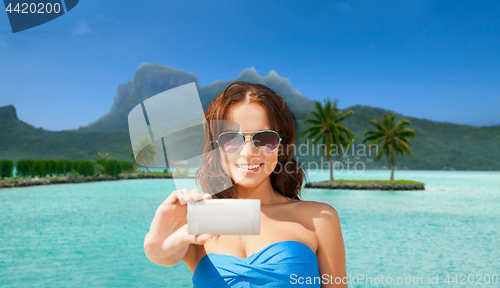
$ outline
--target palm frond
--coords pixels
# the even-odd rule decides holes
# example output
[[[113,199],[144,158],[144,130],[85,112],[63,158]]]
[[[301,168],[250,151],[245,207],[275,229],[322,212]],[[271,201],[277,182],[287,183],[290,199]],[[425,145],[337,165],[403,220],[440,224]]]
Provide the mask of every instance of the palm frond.
[[[311,126],[309,127],[305,130],[300,133],[299,137],[302,138],[308,134],[309,134],[308,138],[314,136],[318,133],[323,129],[323,126],[319,125],[314,125],[316,126]]]
[[[397,143],[398,141],[398,146],[402,148],[400,149],[407,153],[410,157],[412,156],[411,153],[411,143],[410,145],[401,139],[397,138],[396,139]],[[405,154],[402,151],[401,155]]]
[[[320,114],[316,111],[311,111],[310,114],[311,114],[317,118],[317,120],[321,121],[325,121],[324,120]]]
[[[306,119],[301,122],[304,124],[310,124],[317,125],[321,125],[322,121],[321,121],[317,119]]]
[[[387,130],[386,126],[385,126],[377,120],[373,119],[368,122],[375,126],[378,130],[383,131],[387,131]]]

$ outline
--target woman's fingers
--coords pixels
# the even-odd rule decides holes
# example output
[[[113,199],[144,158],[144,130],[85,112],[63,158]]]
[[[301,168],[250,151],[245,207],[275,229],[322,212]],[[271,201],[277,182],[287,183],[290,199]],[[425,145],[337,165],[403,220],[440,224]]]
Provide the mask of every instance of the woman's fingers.
[[[161,205],[175,204],[178,200],[178,190],[174,190],[163,202]]]
[[[177,203],[181,205],[187,204],[188,202],[193,201],[199,201],[205,199],[211,199],[212,197],[211,195],[207,193],[201,194],[199,190],[195,188],[193,189],[184,188],[182,189],[173,191],[160,206],[169,206]]]
[[[193,201],[199,201],[203,199],[202,196],[202,195],[195,193],[193,193],[191,194]]]
[[[191,189],[191,195],[193,199],[193,201],[198,201],[203,199],[201,194],[198,189],[194,188],[195,189]]]
[[[186,193],[183,195],[184,197],[185,204],[186,203],[193,201],[193,198],[191,194],[190,193]]]
[[[190,190],[186,188],[184,188],[180,190],[177,190],[178,192],[180,204],[183,205],[187,203],[189,201],[193,201],[188,199],[191,199],[190,192]]]
[[[190,190],[186,188],[185,188],[181,190],[182,192],[182,199],[181,203],[184,204],[193,201],[199,201],[205,199],[210,199],[211,197],[211,195],[206,193],[202,195],[199,190],[195,188]]]
[[[179,194],[180,196],[179,190],[174,190],[159,206],[157,210],[158,211],[168,211],[173,205],[178,204],[179,204],[180,200],[179,199]]]

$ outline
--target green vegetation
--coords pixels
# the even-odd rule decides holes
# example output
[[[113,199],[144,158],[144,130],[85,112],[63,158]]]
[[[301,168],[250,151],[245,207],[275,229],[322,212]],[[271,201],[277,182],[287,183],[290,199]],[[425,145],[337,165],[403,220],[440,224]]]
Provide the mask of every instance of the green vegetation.
[[[128,173],[137,172],[132,162],[124,160],[111,159],[107,156],[105,157],[96,157],[96,161],[86,160],[78,160],[74,161],[66,160],[51,160],[41,159],[37,160],[29,159],[19,159],[15,165],[16,169],[16,179],[40,177],[38,178],[72,175],[76,175],[91,176],[103,174],[112,175],[118,175],[121,173]],[[10,160],[0,160],[0,170],[2,178],[13,178],[14,162]]]
[[[92,161],[88,160],[80,160],[78,165],[77,167],[77,171],[80,175],[89,176],[94,176],[95,174],[95,165]]]
[[[46,162],[47,170],[47,174],[51,177],[56,174],[57,174],[57,162],[54,160],[47,160]]]
[[[45,177],[47,173],[45,172],[47,171],[46,162],[48,161],[44,160],[36,160],[34,164],[33,175],[37,177]]]
[[[500,171],[500,131],[500,126],[479,127],[434,121],[412,117],[407,117],[396,113],[396,121],[405,118],[411,122],[411,127],[415,132],[417,137],[412,142],[412,157],[402,157],[397,160],[396,170],[465,170]],[[373,119],[379,119],[385,112],[388,116],[393,111],[367,106],[357,105],[345,108],[354,111],[354,116],[342,123],[352,131],[356,138],[350,153],[342,153],[341,160],[344,164],[348,161],[355,162],[362,162],[366,169],[390,169],[390,165],[380,161],[374,161],[374,153],[362,153],[364,133],[373,127],[369,121]],[[321,163],[321,156],[315,155],[300,155],[296,150],[297,160],[306,167],[311,163]],[[299,122],[299,132],[307,129],[308,125]],[[306,139],[300,139],[297,133],[298,145],[306,143]],[[304,113],[297,113],[297,119],[305,117]]]
[[[74,168],[73,163],[72,161],[68,160],[63,160],[65,164],[65,171],[64,175],[66,175],[72,171],[73,171]]]
[[[162,172],[153,172],[137,171],[135,170],[132,162],[122,160],[108,159],[111,166],[116,171],[120,171],[120,173],[112,174],[104,173],[105,169],[101,165],[89,160],[68,161],[64,160],[64,168],[69,167],[75,167],[70,171],[61,171],[64,172],[57,175],[49,176],[46,167],[51,160],[39,160],[35,161],[31,159],[21,159],[16,164],[17,173],[15,178],[12,174],[4,174],[6,179],[0,179],[0,182],[8,182],[33,178],[44,179],[48,180],[62,176],[78,177],[83,176],[98,176],[102,174],[109,176],[118,176],[119,174],[128,173],[147,175],[171,175],[173,174],[166,169]],[[11,160],[0,160],[0,172],[2,167],[8,171],[8,163],[12,163],[12,167],[9,171],[13,172],[14,164]],[[138,178],[130,178],[134,180]],[[25,171],[20,173],[19,171]]]
[[[13,177],[13,171],[14,165],[13,161],[9,160],[0,160],[0,176],[2,180],[5,178],[9,178]]]
[[[133,172],[137,169],[135,168],[133,163],[129,161],[113,159],[109,159],[109,157],[105,156],[101,156],[100,158],[96,158],[96,165],[98,170],[103,172],[99,173],[104,173],[108,175],[113,175],[115,176],[120,174],[124,172],[128,173]]]
[[[353,183],[367,183],[386,184],[404,184],[402,185],[411,184],[421,184],[421,182],[410,180],[355,180],[341,179],[337,179],[339,180],[331,181],[326,181],[329,182],[334,182]]]
[[[133,172],[137,169],[135,167],[134,169],[134,164],[132,162],[124,160],[118,160],[121,168],[122,173],[123,172],[127,172],[128,173]]]
[[[390,180],[394,180],[394,173],[397,156],[403,156],[406,152],[411,158],[411,143],[407,137],[416,138],[414,130],[404,127],[411,123],[406,119],[402,119],[395,124],[395,113],[392,113],[388,118],[385,113],[382,116],[382,123],[374,119],[369,122],[376,127],[376,130],[370,130],[365,133],[365,139],[363,140],[363,144],[368,143],[367,150],[373,149],[373,145],[378,148],[374,159],[379,160],[384,154],[387,158],[387,162],[391,165],[391,173]]]
[[[57,166],[56,173],[56,174],[61,175],[65,175],[66,173],[66,161],[64,160],[57,160],[56,163],[56,168]]]
[[[105,168],[100,164],[96,163],[95,166],[96,173],[97,175],[104,174],[105,170]]]
[[[322,150],[329,162],[330,176],[330,182],[334,181],[333,174],[333,168],[331,156],[336,156],[340,160],[340,153],[347,152],[356,139],[353,133],[346,127],[338,123],[353,115],[352,111],[345,113],[341,111],[337,110],[337,101],[332,103],[328,98],[323,106],[316,101],[316,110],[310,113],[317,119],[305,119],[301,123],[313,125],[303,131],[299,136],[300,138],[304,137],[312,139],[311,149],[321,140],[324,150]],[[411,158],[411,143],[407,137],[416,138],[414,130],[404,127],[411,123],[406,119],[395,122],[396,116],[394,112],[388,117],[382,113],[382,123],[375,119],[368,121],[377,129],[368,131],[364,133],[365,138],[362,143],[368,145],[364,146],[364,150],[371,152],[372,148],[376,148],[375,160],[379,160],[384,154],[391,167],[391,172],[390,181],[394,181],[394,173],[397,156],[403,156],[406,152]]]
[[[121,167],[118,161],[114,159],[110,159],[105,162],[105,170],[106,174],[115,176],[121,173]]]
[[[18,160],[16,164],[16,173],[18,177],[31,177],[34,173],[34,167],[35,161],[31,159],[20,159],[22,160]]]
[[[356,138],[350,130],[339,123],[355,114],[351,111],[345,112],[337,109],[338,100],[336,100],[332,103],[328,97],[325,101],[324,107],[320,102],[316,101],[315,100],[316,110],[309,113],[316,118],[302,120],[302,123],[312,125],[302,132],[299,137],[312,138],[311,146],[312,150],[320,141],[323,149],[322,152],[326,155],[326,159],[329,163],[330,179],[333,182],[333,169],[332,156],[336,156],[340,159],[340,147],[349,149],[350,145]]]

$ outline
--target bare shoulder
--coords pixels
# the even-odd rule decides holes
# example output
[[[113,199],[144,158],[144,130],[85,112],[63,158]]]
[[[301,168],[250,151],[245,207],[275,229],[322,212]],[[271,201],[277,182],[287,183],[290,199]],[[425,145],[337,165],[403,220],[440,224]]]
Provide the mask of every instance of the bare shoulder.
[[[301,217],[312,224],[314,230],[317,237],[319,241],[323,238],[332,236],[331,233],[341,233],[340,219],[338,213],[335,208],[330,205],[326,203],[311,201],[303,201],[303,202],[299,209],[301,214]]]
[[[330,205],[326,203],[319,202],[313,201],[299,201],[302,202],[298,205],[298,209],[304,214],[311,217],[314,220],[320,218],[324,219],[327,218],[332,221],[336,221],[339,217],[337,212],[335,208]]]
[[[318,258],[319,270],[321,275],[327,274],[341,279],[346,276],[346,272],[345,249],[339,216],[335,208],[326,203],[310,201],[306,201],[304,211],[308,214],[307,218],[312,219],[315,233],[318,243],[318,248],[316,253]],[[339,287],[347,287],[347,285],[342,285]],[[330,287],[329,285],[324,287]]]
[[[335,208],[326,203],[311,201],[300,201],[300,203],[295,203],[294,210],[294,214],[300,218],[300,222],[311,231],[313,231],[316,239],[316,243],[320,244],[322,239],[328,238],[334,234],[341,233],[340,221],[339,216]]]

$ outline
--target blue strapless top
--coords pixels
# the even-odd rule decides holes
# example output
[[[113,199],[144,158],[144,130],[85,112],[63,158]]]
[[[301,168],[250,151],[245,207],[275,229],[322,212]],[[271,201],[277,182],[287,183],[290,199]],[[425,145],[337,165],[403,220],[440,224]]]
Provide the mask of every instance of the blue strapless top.
[[[316,254],[306,245],[297,241],[282,241],[270,245],[258,252],[246,258],[239,258],[235,256],[211,253],[204,256],[200,259],[193,273],[192,280],[194,288],[233,287],[321,287],[319,271],[319,266]],[[305,281],[310,280],[309,284]]]

